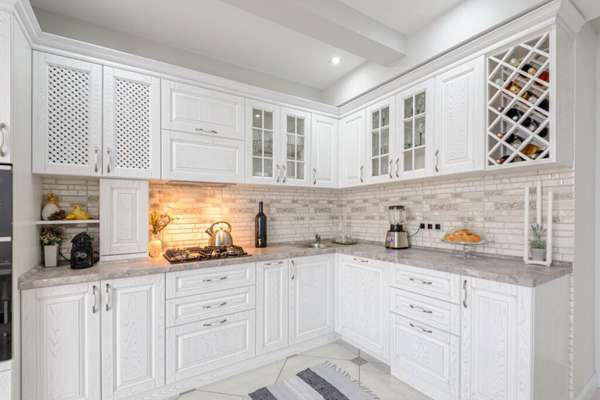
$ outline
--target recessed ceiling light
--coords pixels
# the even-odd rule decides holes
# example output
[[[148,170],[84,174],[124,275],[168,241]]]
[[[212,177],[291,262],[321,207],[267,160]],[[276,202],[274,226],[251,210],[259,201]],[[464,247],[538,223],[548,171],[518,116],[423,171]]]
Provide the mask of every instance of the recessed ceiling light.
[[[341,61],[340,57],[334,56],[336,57],[331,58],[330,63],[334,65],[338,65]]]

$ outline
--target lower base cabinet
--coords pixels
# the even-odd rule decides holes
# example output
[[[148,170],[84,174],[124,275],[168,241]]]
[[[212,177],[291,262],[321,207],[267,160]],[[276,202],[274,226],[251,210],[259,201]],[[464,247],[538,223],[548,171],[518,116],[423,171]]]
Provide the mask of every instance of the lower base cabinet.
[[[12,388],[12,379],[11,368],[3,369],[0,365],[0,399],[6,399],[10,400],[12,395],[11,386]]]

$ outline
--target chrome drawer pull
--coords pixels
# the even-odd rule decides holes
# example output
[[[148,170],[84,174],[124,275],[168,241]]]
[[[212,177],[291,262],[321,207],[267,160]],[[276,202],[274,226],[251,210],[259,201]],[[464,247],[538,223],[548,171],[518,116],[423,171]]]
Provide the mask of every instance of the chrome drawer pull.
[[[226,319],[224,319],[219,321],[211,323],[204,323],[203,326],[206,327],[211,327],[213,326],[225,324],[228,320]]]
[[[107,283],[106,286],[106,294],[107,298],[106,302],[105,309],[107,312],[110,311],[111,307],[111,288],[110,284]]]
[[[463,283],[463,289],[464,293],[463,306],[464,308],[468,308],[467,301],[468,295],[467,284],[467,280],[464,280]]]
[[[228,276],[224,276],[219,278],[214,279],[210,278],[212,279],[204,279],[203,282],[207,282],[207,283],[215,281],[222,281],[228,279]]]
[[[432,314],[433,312],[433,311],[417,306],[411,305],[413,304],[409,304],[409,307],[412,309],[414,309],[422,312],[428,314]]]
[[[98,298],[97,291],[98,289],[96,285],[93,285],[93,294],[94,302],[92,308],[93,315],[94,314],[98,312]]]
[[[353,258],[353,261],[364,263],[368,263],[369,261],[367,260],[355,258]]]
[[[195,131],[198,132],[209,133],[214,134],[218,134],[218,131],[214,130],[206,130],[202,128],[195,128]]]
[[[413,282],[419,282],[424,285],[432,285],[433,283],[432,281],[428,281],[420,279],[416,279],[411,277],[408,279]]]
[[[202,307],[205,309],[210,309],[223,307],[227,305],[228,304],[226,301],[218,304],[206,305]]]
[[[424,328],[420,326],[416,325],[412,323],[409,323],[410,327],[418,329],[425,333],[431,334],[434,333],[430,330]]]

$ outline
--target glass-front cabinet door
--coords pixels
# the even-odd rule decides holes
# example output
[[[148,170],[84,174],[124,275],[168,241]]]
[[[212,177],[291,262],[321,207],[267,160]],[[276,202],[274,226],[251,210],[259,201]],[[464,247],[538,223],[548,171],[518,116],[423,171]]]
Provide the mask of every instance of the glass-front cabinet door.
[[[429,173],[432,165],[431,158],[433,123],[433,81],[428,81],[401,92],[397,96],[399,134],[400,140],[398,151],[401,161],[400,175],[405,177],[425,175]]]
[[[282,183],[289,184],[307,184],[308,180],[307,150],[309,146],[311,123],[311,119],[310,114],[298,110],[288,109],[282,109],[282,124],[283,130],[282,134],[283,150],[284,151],[281,168]]]
[[[280,162],[277,158],[278,140],[280,134],[279,123],[279,107],[266,103],[251,101],[247,101],[246,113],[247,119],[247,135],[251,135],[252,140],[247,140],[249,148],[247,150],[247,178],[249,181],[274,183],[281,182],[282,176],[277,174],[276,164]]]
[[[368,182],[379,182],[388,181],[399,177],[399,158],[395,158],[394,145],[395,126],[393,122],[394,106],[394,98],[390,98],[368,108],[367,116],[368,124],[368,131],[367,129],[369,158],[367,161],[369,171],[368,178]]]

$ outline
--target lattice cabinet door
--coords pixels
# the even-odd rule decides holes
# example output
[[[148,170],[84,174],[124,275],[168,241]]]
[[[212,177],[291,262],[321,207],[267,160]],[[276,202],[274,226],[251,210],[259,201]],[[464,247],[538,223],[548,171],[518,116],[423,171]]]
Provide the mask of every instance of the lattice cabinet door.
[[[95,64],[39,52],[33,52],[33,172],[51,174],[93,176],[99,176],[102,172],[101,147],[102,77],[102,66]]]
[[[311,136],[311,114],[299,110],[283,108],[281,112],[281,122],[283,150],[281,169],[281,183],[293,185],[309,185],[309,156]]]
[[[103,125],[103,175],[107,177],[149,178],[160,179],[160,79],[155,77],[104,66]]]

